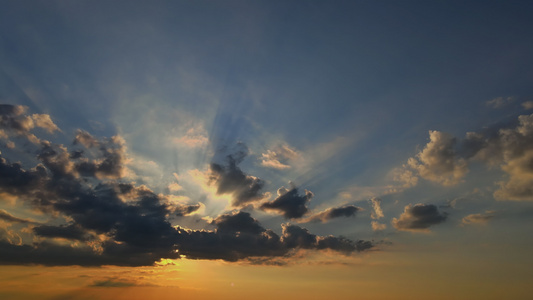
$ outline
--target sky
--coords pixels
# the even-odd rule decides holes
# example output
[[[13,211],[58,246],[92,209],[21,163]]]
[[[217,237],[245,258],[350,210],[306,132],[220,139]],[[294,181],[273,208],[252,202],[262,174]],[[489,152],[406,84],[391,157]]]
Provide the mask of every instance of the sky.
[[[533,3],[526,1],[232,1],[0,1],[0,177],[0,299],[239,299],[253,297],[257,299],[529,299],[532,291],[533,159]]]

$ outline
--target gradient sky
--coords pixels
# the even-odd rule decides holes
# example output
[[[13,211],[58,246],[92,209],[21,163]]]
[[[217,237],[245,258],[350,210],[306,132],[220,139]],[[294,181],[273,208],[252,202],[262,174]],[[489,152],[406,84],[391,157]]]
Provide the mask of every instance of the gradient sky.
[[[0,299],[17,299],[259,299],[531,299],[533,235],[533,1],[149,1],[22,1],[0,1],[0,280]]]

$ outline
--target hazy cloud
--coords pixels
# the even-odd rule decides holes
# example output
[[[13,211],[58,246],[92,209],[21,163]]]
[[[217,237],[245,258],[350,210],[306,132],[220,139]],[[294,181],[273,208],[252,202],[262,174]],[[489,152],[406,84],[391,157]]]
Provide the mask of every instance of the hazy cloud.
[[[508,104],[512,103],[514,100],[514,98],[512,97],[499,97],[495,98],[486,102],[486,105],[492,108],[500,108],[505,106]]]
[[[34,223],[33,221],[16,217],[10,214],[6,211],[4,210],[0,210],[0,219],[12,223],[16,223],[29,224]]]
[[[467,216],[462,219],[462,224],[468,225],[469,224],[486,224],[496,216],[495,211],[486,211],[485,213],[473,214],[471,214]]]
[[[281,170],[291,168],[290,163],[289,165],[290,160],[294,159],[299,157],[299,153],[295,150],[286,145],[283,145],[278,147],[273,150],[269,150],[268,149],[266,153],[262,153],[261,164],[263,166]]]
[[[528,110],[533,109],[533,101],[527,101],[525,102],[524,102],[521,104],[524,109]]]
[[[399,218],[395,218],[392,220],[392,224],[395,228],[399,230],[414,231],[426,231],[430,226],[438,224],[444,222],[447,218],[446,214],[441,214],[438,210],[437,206],[430,204],[418,204],[412,205],[410,204],[404,208],[404,212],[401,214]]]

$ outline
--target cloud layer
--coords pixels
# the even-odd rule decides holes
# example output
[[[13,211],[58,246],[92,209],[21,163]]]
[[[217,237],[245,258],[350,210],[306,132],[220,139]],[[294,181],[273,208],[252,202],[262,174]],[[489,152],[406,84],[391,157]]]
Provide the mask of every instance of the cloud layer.
[[[282,224],[282,235],[265,228],[247,212],[237,211],[220,215],[210,221],[211,229],[193,230],[172,224],[170,220],[184,218],[200,209],[202,204],[173,203],[168,195],[156,193],[146,186],[138,185],[126,176],[127,149],[124,139],[118,135],[110,138],[96,138],[87,132],[77,130],[71,150],[66,146],[39,139],[33,146],[37,164],[31,168],[25,168],[20,162],[12,163],[0,153],[0,193],[15,198],[18,205],[28,206],[42,214],[52,216],[51,221],[42,223],[14,216],[4,210],[0,210],[0,219],[8,224],[0,233],[0,264],[82,265],[86,266],[109,265],[122,265],[127,266],[151,265],[162,259],[176,259],[184,257],[191,259],[220,259],[228,261],[258,258],[287,258],[300,249],[319,250],[329,250],[347,254],[372,248],[374,244],[364,241],[353,241],[340,237],[315,235],[296,225]],[[261,193],[264,182],[260,179],[244,173],[238,166],[248,152],[238,152],[226,157],[226,164],[211,163],[211,184],[216,185],[218,193],[234,195],[233,205],[237,207],[262,200],[266,195]],[[4,105],[0,107],[2,118],[0,125],[7,139],[14,135],[28,137],[36,126],[51,132],[58,130],[48,115],[27,115],[24,107]],[[262,204],[283,214],[288,218],[299,218],[307,212],[306,205],[313,195],[307,191],[303,197],[295,188],[282,190],[276,200]],[[346,207],[340,210],[333,210],[320,217],[326,219],[354,213],[356,208]],[[27,228],[17,231],[9,227],[14,224]]]

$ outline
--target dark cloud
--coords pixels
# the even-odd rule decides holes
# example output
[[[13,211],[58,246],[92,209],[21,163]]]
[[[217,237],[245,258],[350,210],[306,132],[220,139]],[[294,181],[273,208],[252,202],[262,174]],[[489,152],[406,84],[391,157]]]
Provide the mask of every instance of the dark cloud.
[[[175,207],[174,208],[174,213],[178,216],[186,216],[191,214],[197,211],[201,208],[202,205],[200,204],[188,205],[183,204],[185,205],[179,205]]]
[[[82,176],[104,178],[120,178],[124,175],[125,169],[124,164],[126,157],[126,149],[124,140],[119,136],[114,136],[109,139],[104,139],[100,140],[94,137],[87,132],[78,129],[76,137],[73,142],[74,145],[80,144],[88,149],[95,148],[99,151],[99,155],[97,159],[82,158],[83,150],[78,150],[70,154],[70,158],[78,160],[74,164],[75,170]]]
[[[250,213],[242,212],[243,211],[230,215],[223,215],[215,219],[212,223],[217,226],[217,232],[224,233],[239,233],[260,234],[266,230],[260,225],[258,221],[251,217]]]
[[[27,171],[19,164],[11,164],[4,159],[0,159],[0,175],[7,179],[0,183],[0,191],[23,197],[30,203],[44,212],[53,212],[70,218],[73,222],[67,225],[39,225],[33,229],[34,233],[45,240],[38,243],[17,245],[4,240],[0,241],[0,264],[81,265],[88,266],[109,264],[114,265],[150,265],[164,258],[176,259],[182,255],[192,259],[219,259],[231,261],[253,258],[289,257],[296,249],[331,250],[346,253],[364,250],[363,244],[342,238],[316,236],[297,226],[286,227],[281,236],[264,227],[247,212],[239,212],[220,216],[212,221],[215,230],[190,230],[172,226],[168,220],[171,214],[179,212],[185,214],[198,208],[194,205],[176,208],[168,205],[164,199],[146,187],[110,181],[96,184],[73,175],[66,168],[68,156],[63,156],[65,149],[43,146],[47,155],[40,155],[44,164]],[[60,238],[83,242],[79,245],[63,245],[55,243],[48,238]],[[95,239],[95,234],[106,236],[104,240]],[[5,214],[5,219],[22,221]],[[309,199],[309,191],[307,195],[297,197]]]
[[[172,225],[169,220],[177,215],[184,217],[201,208],[201,204],[172,204],[167,195],[158,194],[145,186],[127,182],[122,175],[125,169],[126,146],[120,136],[98,139],[83,131],[78,131],[73,146],[85,149],[69,149],[65,146],[41,140],[27,146],[37,148],[27,153],[36,153],[37,164],[32,168],[26,168],[20,163],[11,163],[0,154],[0,192],[16,198],[17,205],[30,205],[34,209],[51,216],[56,220],[68,220],[68,224],[39,224],[16,217],[5,211],[0,211],[0,219],[13,223],[32,223],[33,229],[27,234],[33,234],[36,239],[18,238],[15,244],[7,235],[0,236],[0,264],[80,265],[85,266],[115,265],[124,266],[152,265],[162,259],[177,259],[183,256],[192,259],[220,259],[228,261],[247,259],[289,258],[297,249],[330,250],[346,253],[365,250],[365,243],[331,236],[323,237],[311,234],[305,229],[290,224],[284,227],[282,236],[264,227],[247,212],[237,212],[219,216],[212,221],[213,230],[192,230]],[[233,194],[237,206],[260,200],[266,196],[260,193],[264,181],[244,173],[237,165],[247,156],[247,151],[243,148],[226,157],[227,164],[211,164],[212,183],[217,185],[219,194]],[[300,197],[295,188],[287,191],[272,203],[270,209],[282,211],[288,218],[300,217],[307,212],[306,204],[313,195],[309,192]],[[10,106],[0,106],[4,129],[10,126],[11,130],[24,130],[34,128],[24,123],[25,108]],[[34,127],[51,127],[48,117],[40,115],[30,117]],[[343,215],[341,211],[330,215]]]
[[[363,251],[372,248],[373,246],[372,242],[368,241],[353,241],[343,237],[326,236],[326,237],[319,236],[312,234],[306,229],[295,225],[287,224],[282,225],[283,230],[282,241],[286,247],[291,248],[315,249],[320,250],[328,249],[347,254],[357,251]]]
[[[273,201],[264,203],[261,205],[261,209],[278,212],[288,219],[300,218],[304,216],[308,211],[307,205],[313,196],[312,192],[305,190],[305,195],[299,195],[297,187],[292,186],[291,189],[287,189],[284,187],[278,189],[278,197]]]
[[[115,279],[109,279],[105,280],[98,280],[94,282],[89,286],[94,287],[129,287],[136,286],[138,285],[134,282],[125,280]]]
[[[81,227],[74,224],[67,225],[56,226],[48,225],[41,225],[33,228],[34,233],[41,237],[58,238],[63,238],[73,240],[86,241],[91,239],[92,235],[87,232],[88,231],[82,229]]]
[[[226,164],[211,163],[210,170],[209,183],[216,186],[218,195],[225,194],[229,194],[233,195],[232,205],[236,207],[243,206],[258,201],[262,200],[268,196],[260,192],[264,186],[265,182],[259,178],[246,174],[237,166],[247,155],[247,147],[237,152],[226,156]]]
[[[180,229],[180,242],[178,246],[179,253],[191,259],[220,259],[230,261],[236,261],[242,259],[250,259],[255,262],[263,261],[267,264],[275,257],[289,257],[297,249],[320,250],[328,249],[346,254],[366,250],[374,246],[368,241],[354,241],[341,237],[328,236],[324,237],[312,234],[306,229],[295,225],[283,224],[281,237],[269,229],[264,228],[246,212],[239,212],[234,214],[222,215],[212,222],[218,227],[216,231],[197,231]],[[277,265],[280,260],[275,260]]]
[[[325,223],[335,218],[344,217],[353,217],[361,208],[357,207],[353,205],[347,205],[341,207],[333,208],[329,208],[321,212],[319,212],[305,219],[304,222],[320,222]]]
[[[442,223],[446,220],[447,216],[446,214],[441,214],[438,210],[437,206],[430,204],[417,204],[413,205],[409,204],[409,205],[405,207],[404,211],[399,218],[394,218],[392,222],[393,226],[398,230],[419,231],[428,229],[430,226]]]

